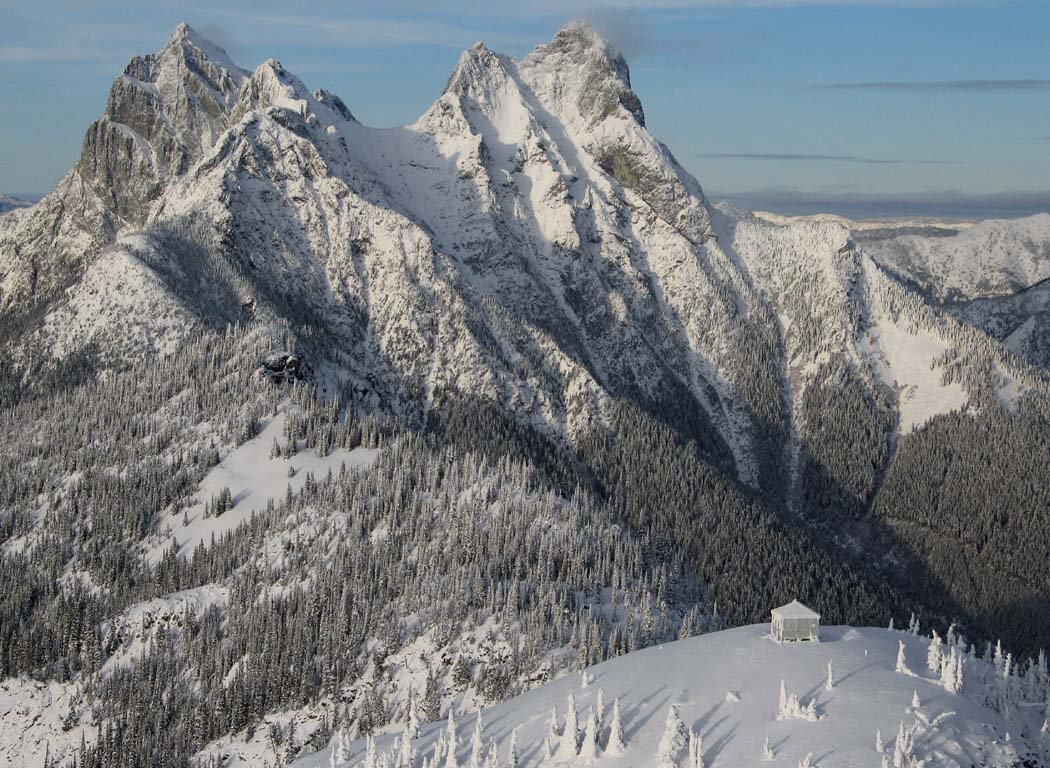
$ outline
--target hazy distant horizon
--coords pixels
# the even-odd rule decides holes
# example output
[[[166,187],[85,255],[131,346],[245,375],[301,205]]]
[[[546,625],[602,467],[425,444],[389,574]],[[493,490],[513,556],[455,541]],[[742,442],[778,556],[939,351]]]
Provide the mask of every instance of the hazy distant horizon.
[[[803,216],[825,214],[837,215],[857,221],[910,218],[925,218],[976,221],[988,219],[1015,219],[1043,213],[1050,213],[1050,192],[1009,195],[974,196],[930,195],[922,197],[907,194],[874,196],[846,195],[815,195],[803,192],[771,191],[716,192],[707,192],[707,197],[714,202],[726,202],[754,211],[763,211],[786,216]],[[0,193],[31,203],[38,201],[48,193],[13,193],[0,191]]]
[[[822,194],[786,191],[772,191],[720,192],[708,192],[709,199],[728,202],[750,210],[759,210],[789,216],[800,216],[820,214],[833,214],[856,220],[914,218],[935,218],[968,221],[991,219],[1015,219],[1050,212],[1050,192],[1020,193],[982,196],[944,193],[923,195],[905,194],[898,195]]]

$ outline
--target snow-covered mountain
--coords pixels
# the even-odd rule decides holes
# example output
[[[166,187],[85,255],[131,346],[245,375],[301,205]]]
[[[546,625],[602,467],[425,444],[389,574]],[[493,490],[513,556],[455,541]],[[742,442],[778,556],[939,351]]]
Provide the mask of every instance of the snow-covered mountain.
[[[11,195],[0,194],[0,214],[13,210],[31,205],[31,203],[16,197],[10,196]]]
[[[159,739],[179,751],[258,724],[274,708],[343,694],[348,716],[362,727],[400,717],[410,666],[440,668],[445,700],[470,690],[476,704],[526,689],[584,659],[589,663],[681,633],[759,620],[772,600],[799,594],[837,621],[864,624],[914,609],[931,622],[963,621],[975,637],[999,637],[1033,655],[1049,635],[1050,483],[1040,481],[1050,440],[1050,383],[1019,320],[1038,325],[1046,220],[980,226],[935,241],[865,237],[835,217],[781,220],[714,203],[649,131],[624,58],[584,24],[571,23],[519,61],[477,45],[463,53],[442,95],[412,126],[370,129],[334,93],[310,90],[273,58],[249,72],[184,24],[158,53],[134,58],[113,85],[103,115],[88,129],[79,162],[39,204],[0,215],[0,346],[9,444],[0,453],[0,476],[10,477],[0,529],[4,574],[37,585],[0,601],[0,671],[56,680],[71,712],[65,733],[86,733],[89,712],[120,732],[92,745],[94,760],[144,724],[116,707],[145,675],[189,667],[192,683],[166,691],[179,715]],[[199,588],[208,596],[172,619],[136,665],[122,623],[139,604]],[[968,301],[1025,302],[998,331],[942,300],[956,296],[976,269],[989,278]],[[501,513],[528,530],[529,562],[485,523]],[[425,535],[437,525],[478,557],[452,560]],[[297,626],[310,658],[260,627]],[[94,706],[82,699],[86,679],[104,686]],[[374,568],[350,593],[332,586]]]
[[[888,268],[927,291],[940,301],[960,301],[1007,296],[1029,288],[1050,278],[1050,212],[1016,220],[993,220],[985,221],[951,236],[932,238],[908,235],[874,241],[868,248],[874,258]]]
[[[906,338],[931,335],[920,369],[957,344],[950,319],[899,305],[910,294],[891,283],[879,265],[850,244],[850,231],[833,223],[774,226],[740,211],[713,209],[697,184],[648,132],[624,61],[589,29],[576,23],[518,63],[478,45],[464,53],[442,96],[413,126],[379,131],[359,124],[336,96],[307,88],[273,59],[248,74],[183,24],[160,53],[134,59],[112,88],[106,112],[89,130],[77,168],[39,206],[5,226],[0,254],[7,324],[28,316],[27,347],[58,360],[89,347],[111,360],[177,347],[199,324],[277,320],[318,330],[341,377],[365,397],[417,416],[445,398],[466,392],[501,405],[548,434],[574,442],[603,419],[612,399],[624,398],[681,421],[681,403],[691,403],[688,431],[751,487],[797,469],[782,453],[808,435],[801,405],[810,382],[840,357],[873,397],[879,381],[901,389],[900,433],[973,400],[960,384],[944,385],[935,369],[925,385],[887,359],[897,338],[878,329],[891,325]],[[988,386],[999,391],[1027,375],[1003,349],[984,345],[1007,377]]]

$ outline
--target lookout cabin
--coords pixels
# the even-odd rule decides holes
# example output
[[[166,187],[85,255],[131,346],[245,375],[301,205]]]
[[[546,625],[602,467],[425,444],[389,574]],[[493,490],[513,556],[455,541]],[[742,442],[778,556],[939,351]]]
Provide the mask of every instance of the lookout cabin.
[[[778,642],[794,642],[819,641],[820,623],[820,615],[796,600],[785,605],[771,610],[771,637]]]

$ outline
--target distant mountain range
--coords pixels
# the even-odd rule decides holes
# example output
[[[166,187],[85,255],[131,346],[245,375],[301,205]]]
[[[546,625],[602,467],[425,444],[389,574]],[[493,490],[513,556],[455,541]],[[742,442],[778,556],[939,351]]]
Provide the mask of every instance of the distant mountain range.
[[[17,208],[27,207],[33,203],[13,196],[2,194],[0,194],[0,213],[4,213]]]

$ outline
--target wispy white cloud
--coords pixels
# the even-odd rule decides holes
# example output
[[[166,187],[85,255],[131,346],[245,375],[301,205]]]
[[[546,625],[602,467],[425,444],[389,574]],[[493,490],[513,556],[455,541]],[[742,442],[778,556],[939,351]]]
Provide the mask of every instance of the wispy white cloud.
[[[875,158],[863,156],[849,155],[819,154],[783,153],[696,153],[695,157],[710,159],[732,159],[778,161],[803,161],[834,162],[880,165],[905,165],[932,164],[936,165],[953,164],[953,161],[921,159],[916,160]]]
[[[86,48],[72,48],[65,46],[26,46],[0,45],[0,63],[7,64],[19,64],[52,62],[61,63],[93,61],[112,61],[120,56],[115,57],[112,51]]]
[[[813,87],[826,90],[898,91],[940,91],[949,92],[1040,91],[1050,89],[1050,79],[1020,78],[1014,79],[935,80],[927,81],[887,81],[853,82],[822,84]]]

